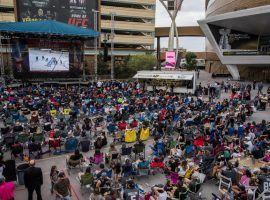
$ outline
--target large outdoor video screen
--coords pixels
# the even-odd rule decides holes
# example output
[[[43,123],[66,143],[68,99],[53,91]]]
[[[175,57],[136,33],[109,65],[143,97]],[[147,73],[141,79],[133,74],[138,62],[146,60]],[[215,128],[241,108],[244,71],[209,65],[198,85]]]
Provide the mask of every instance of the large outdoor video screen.
[[[79,40],[55,40],[43,38],[13,38],[11,41],[11,46],[12,50],[11,54],[13,66],[13,73],[15,78],[23,79],[40,78],[76,78],[81,77],[82,73],[82,67],[84,63],[84,57],[83,42]]]
[[[16,7],[17,17],[18,21],[26,21],[49,20],[55,20],[66,23],[82,27],[94,29],[94,15],[92,9],[98,10],[99,6],[98,0],[16,0]]]
[[[55,51],[48,49],[41,50],[37,49],[29,49],[29,62],[30,72],[62,72],[69,71],[69,52],[57,51]]]

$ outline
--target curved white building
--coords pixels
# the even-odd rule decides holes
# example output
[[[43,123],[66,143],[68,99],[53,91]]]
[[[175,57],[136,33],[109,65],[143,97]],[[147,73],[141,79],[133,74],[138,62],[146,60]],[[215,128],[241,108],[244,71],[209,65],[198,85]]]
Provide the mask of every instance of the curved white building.
[[[270,30],[269,26],[270,10],[270,0],[207,0],[206,5],[206,19],[198,21],[209,42],[206,47],[207,55],[207,65],[213,68],[221,68],[225,65],[235,80],[236,79],[245,78],[269,81],[270,79]]]

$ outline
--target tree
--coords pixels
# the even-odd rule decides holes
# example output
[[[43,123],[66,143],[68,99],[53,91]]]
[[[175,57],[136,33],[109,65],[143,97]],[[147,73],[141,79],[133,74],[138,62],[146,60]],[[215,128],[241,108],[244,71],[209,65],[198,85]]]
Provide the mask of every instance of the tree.
[[[110,68],[107,62],[104,62],[103,58],[103,54],[101,52],[98,56],[97,60],[98,66],[98,75],[109,75],[110,73]]]
[[[193,70],[197,69],[197,62],[196,58],[197,58],[196,54],[192,52],[187,52],[186,57],[185,55],[186,62],[186,66],[187,70]]]
[[[122,79],[129,78],[129,74],[130,74],[128,67],[127,69],[127,64],[130,59],[130,55],[129,55],[125,57],[124,58],[122,61],[118,62],[115,63],[115,78],[120,79]]]
[[[157,63],[156,58],[154,55],[146,54],[148,55],[138,55],[132,56],[128,62],[127,63],[127,67],[129,74],[130,77],[134,76],[137,72],[137,71],[144,70],[151,70],[155,67]]]

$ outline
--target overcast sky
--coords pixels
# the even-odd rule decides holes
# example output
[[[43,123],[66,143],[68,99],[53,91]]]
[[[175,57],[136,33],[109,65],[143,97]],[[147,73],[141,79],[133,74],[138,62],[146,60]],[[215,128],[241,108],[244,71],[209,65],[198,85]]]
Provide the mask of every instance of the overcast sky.
[[[205,0],[184,0],[181,11],[178,14],[176,21],[177,26],[191,26],[198,25],[197,20],[202,19],[203,19],[205,15],[204,8],[205,4]],[[188,50],[189,51],[195,51],[197,52],[206,50],[205,49],[205,42],[204,38],[192,37],[181,37],[179,41],[179,46],[184,48]],[[170,22],[171,22],[170,18],[167,12],[163,6],[160,2],[160,0],[156,0],[157,4],[156,5],[156,26],[159,27],[165,27],[170,26]],[[168,38],[165,38],[161,40],[161,48],[167,48],[168,44]]]

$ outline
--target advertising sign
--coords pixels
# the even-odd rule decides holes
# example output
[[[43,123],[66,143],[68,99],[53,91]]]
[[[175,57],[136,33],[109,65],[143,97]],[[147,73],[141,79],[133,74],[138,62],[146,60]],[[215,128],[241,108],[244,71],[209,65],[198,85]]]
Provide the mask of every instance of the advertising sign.
[[[69,24],[87,28],[94,29],[94,15],[92,9],[98,10],[98,0],[16,0],[17,15],[18,21],[26,21],[49,20],[55,20]]]
[[[175,69],[176,63],[176,57],[175,52],[171,51],[167,52],[166,53],[166,63],[165,68],[168,69]]]

